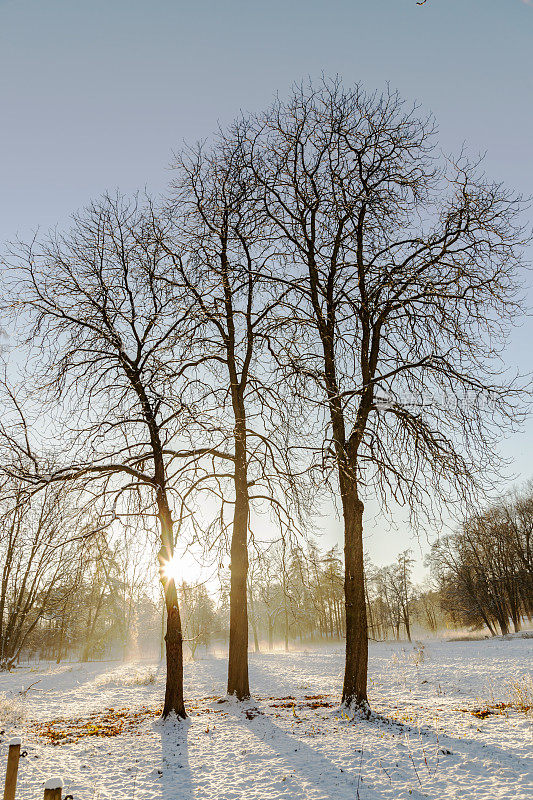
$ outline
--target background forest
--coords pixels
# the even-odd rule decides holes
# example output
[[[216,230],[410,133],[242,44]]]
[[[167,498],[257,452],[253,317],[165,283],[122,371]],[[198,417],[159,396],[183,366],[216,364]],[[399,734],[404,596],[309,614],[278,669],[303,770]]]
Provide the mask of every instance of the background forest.
[[[61,546],[66,529],[57,527],[57,509],[49,498],[37,509],[23,513],[3,510],[2,523],[8,534],[0,543],[1,584],[0,605],[0,651],[3,668],[28,660],[43,659],[55,661],[155,658],[163,655],[164,607],[151,554],[124,535],[116,537],[103,535]],[[427,559],[431,577],[425,585],[416,585],[412,578],[413,555],[407,550],[391,565],[377,567],[367,560],[367,607],[370,637],[375,640],[416,640],[434,636],[503,634],[529,627],[533,613],[533,497],[528,489],[505,499],[435,543]],[[324,552],[313,542],[292,548],[275,541],[264,553],[251,557],[248,584],[250,647],[254,650],[293,649],[343,640],[345,630],[342,558],[336,547]],[[187,656],[193,659],[203,652],[227,649],[229,625],[229,576],[223,571],[220,580],[196,583],[183,580],[178,586]]]

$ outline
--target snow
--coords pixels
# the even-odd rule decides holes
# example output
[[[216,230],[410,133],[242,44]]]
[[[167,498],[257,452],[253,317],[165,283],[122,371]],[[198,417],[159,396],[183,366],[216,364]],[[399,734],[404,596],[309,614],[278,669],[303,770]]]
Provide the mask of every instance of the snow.
[[[348,714],[338,707],[343,668],[343,648],[250,654],[250,679],[255,699],[241,705],[234,700],[216,702],[225,693],[226,655],[209,655],[185,664],[185,689],[189,720],[161,722],[157,713],[163,701],[164,671],[161,665],[146,662],[43,665],[0,674],[0,693],[5,693],[4,708],[8,709],[10,700],[23,703],[23,721],[15,722],[28,754],[19,764],[20,796],[36,796],[50,775],[63,774],[66,792],[81,800],[198,800],[212,798],[223,800],[349,800],[525,800],[533,796],[533,772],[531,716],[511,708],[480,718],[469,712],[501,701],[508,702],[516,688],[526,687],[533,653],[533,639],[514,638],[456,642],[433,641],[419,645],[371,643],[369,669],[372,718]],[[5,762],[11,722],[1,718],[0,769]],[[88,734],[104,725],[120,727],[107,737]],[[54,746],[43,732],[58,729],[63,737]],[[35,684],[20,702],[19,691],[28,684]]]
[[[56,789],[63,788],[64,784],[63,779],[55,777],[57,778],[52,778],[46,781],[44,785],[44,789],[52,790]]]
[[[9,740],[8,745],[9,747],[16,746],[20,746],[22,741],[20,736],[16,736],[14,737],[13,737]]]

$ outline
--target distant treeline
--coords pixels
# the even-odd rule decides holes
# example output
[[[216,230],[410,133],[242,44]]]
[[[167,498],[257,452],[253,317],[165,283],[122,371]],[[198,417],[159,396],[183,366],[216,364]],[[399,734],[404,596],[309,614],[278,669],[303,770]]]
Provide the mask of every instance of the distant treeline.
[[[533,490],[530,485],[525,491],[504,499],[483,512],[466,520],[459,530],[441,539],[434,544],[428,561],[438,587],[441,606],[453,623],[477,629],[486,626],[492,634],[509,632],[511,622],[516,632],[520,629],[523,617],[531,619],[533,612]]]
[[[77,516],[63,504],[60,493],[52,489],[30,505],[5,504],[2,520],[4,534],[0,541],[0,663],[7,668],[21,658],[78,659],[123,658],[162,653],[164,628],[162,600],[156,596],[157,576],[146,566],[153,564],[140,539],[126,529],[119,535],[68,536]],[[425,587],[415,586],[412,577],[413,559],[409,550],[400,554],[395,563],[380,568],[366,560],[366,591],[370,638],[378,640],[411,636],[456,627],[479,630],[485,627],[493,634],[519,630],[524,617],[531,619],[533,611],[533,491],[529,488],[466,520],[459,530],[436,541],[427,559],[432,578]],[[299,545],[279,541],[251,556],[248,580],[250,646],[256,650],[343,639],[345,626],[342,558],[336,546],[324,552],[314,541]],[[193,658],[198,648],[227,642],[229,627],[229,577],[222,573],[219,594],[215,597],[204,584],[182,581],[178,588],[184,623],[184,640]]]

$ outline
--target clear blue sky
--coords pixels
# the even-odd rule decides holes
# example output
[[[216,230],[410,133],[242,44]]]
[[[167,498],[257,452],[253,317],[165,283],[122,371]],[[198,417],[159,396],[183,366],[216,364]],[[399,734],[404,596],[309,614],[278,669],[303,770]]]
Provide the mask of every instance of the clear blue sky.
[[[108,188],[129,191],[146,186],[155,193],[165,189],[172,150],[186,140],[207,137],[219,123],[229,122],[240,109],[258,110],[294,81],[309,76],[340,74],[346,82],[360,81],[369,88],[380,88],[388,81],[407,98],[417,100],[438,119],[443,149],[454,151],[465,141],[474,152],[487,151],[487,172],[528,195],[533,193],[533,0],[429,0],[421,7],[413,0],[223,0],[0,0],[0,243],[35,229],[64,223],[68,214]],[[514,458],[518,475],[530,477],[533,424],[528,425],[525,434],[502,443],[503,451]],[[528,320],[515,338],[508,358],[527,372],[533,368],[532,346],[533,325]],[[393,542],[377,531],[372,546],[378,561],[387,561],[389,542],[392,554],[406,546],[405,534]]]

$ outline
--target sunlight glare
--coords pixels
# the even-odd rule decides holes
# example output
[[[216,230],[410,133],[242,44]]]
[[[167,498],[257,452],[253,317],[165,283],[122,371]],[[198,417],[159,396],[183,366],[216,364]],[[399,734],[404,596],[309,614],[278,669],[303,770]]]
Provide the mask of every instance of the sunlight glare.
[[[168,580],[173,580],[177,585],[181,576],[181,567],[180,562],[175,553],[165,564],[163,568],[163,573],[164,577]]]

